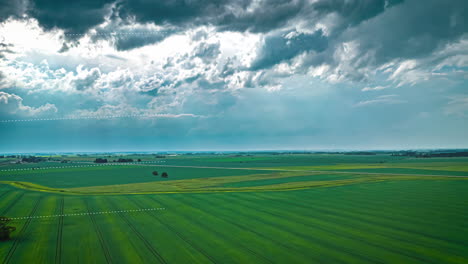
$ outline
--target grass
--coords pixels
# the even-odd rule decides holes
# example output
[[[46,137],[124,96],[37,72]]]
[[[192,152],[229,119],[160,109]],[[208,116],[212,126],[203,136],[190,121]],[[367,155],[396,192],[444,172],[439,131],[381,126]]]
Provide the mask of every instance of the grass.
[[[363,174],[355,171],[350,166],[371,167],[373,163],[364,163],[361,157],[326,157],[319,155],[317,163],[300,165],[311,159],[310,155],[295,157],[286,157],[278,167],[315,167],[320,160],[332,167],[322,172],[292,171],[268,171],[182,168],[167,168],[171,179],[154,181],[144,178],[156,167],[142,166],[121,166],[55,169],[45,169],[40,172],[20,171],[12,173],[0,172],[0,215],[12,217],[59,215],[45,218],[13,219],[12,224],[17,228],[10,241],[0,242],[0,262],[5,263],[468,263],[468,257],[468,182],[466,178],[424,177],[411,170],[403,172],[409,175]],[[395,160],[396,167],[374,168],[377,172],[403,166],[432,171],[464,171],[465,163],[461,160],[438,159],[432,162],[417,160]],[[186,159],[188,165],[203,166],[229,163],[238,164],[242,157],[222,158],[221,157],[173,157],[173,165]],[[260,156],[250,162],[249,167],[262,168],[281,158],[276,156]],[[166,210],[142,211],[126,211],[161,207]],[[332,173],[345,167],[353,171],[349,173]],[[121,211],[116,213],[93,214],[93,212]],[[393,162],[394,157],[389,157],[385,164]],[[368,157],[373,161],[384,157]]]
[[[370,175],[350,174],[345,176],[342,174],[330,176],[318,174],[311,177],[310,172],[284,172],[280,173],[261,174],[241,176],[234,176],[190,179],[186,180],[161,181],[155,182],[112,185],[69,188],[54,188],[27,182],[11,181],[0,181],[0,184],[6,184],[18,188],[31,191],[75,195],[100,195],[133,194],[154,194],[177,193],[196,193],[219,192],[239,192],[262,191],[286,191],[297,190],[321,187],[329,187],[353,184],[359,184],[368,182],[416,180],[422,181],[427,180],[450,180],[454,178],[441,176],[418,177],[417,175]],[[468,178],[460,178],[459,181],[468,181]]]
[[[222,186],[227,187],[240,187],[259,186],[263,186],[268,187],[268,185],[274,185],[291,182],[317,181],[330,181],[348,179],[352,178],[356,179],[361,176],[349,174],[351,175],[341,175],[319,174],[311,175],[293,176],[296,175],[301,175],[297,173],[285,173],[282,175],[290,175],[283,177],[272,177],[265,179],[260,179],[256,180],[249,177],[249,180],[233,182],[229,182],[222,185]]]
[[[55,168],[36,170],[14,171],[0,171],[0,181],[13,181],[30,182],[55,188],[64,188],[111,185],[150,182],[156,181],[161,182],[175,180],[199,178],[216,177],[253,174],[258,172],[246,169],[242,170],[212,169],[182,168],[175,168],[148,166],[132,165],[117,165],[113,166],[105,165],[107,166],[87,167]],[[169,173],[169,178],[165,179],[158,176],[151,175],[154,170],[160,173],[165,172]]]
[[[468,167],[465,163],[453,162],[447,164],[447,162],[441,162],[441,164],[415,163],[410,164],[406,163],[376,164],[341,164],[321,166],[293,166],[269,167],[264,169],[293,170],[304,171],[308,170],[313,171],[338,171],[361,172],[393,173],[404,174],[422,174],[441,175],[468,176]]]

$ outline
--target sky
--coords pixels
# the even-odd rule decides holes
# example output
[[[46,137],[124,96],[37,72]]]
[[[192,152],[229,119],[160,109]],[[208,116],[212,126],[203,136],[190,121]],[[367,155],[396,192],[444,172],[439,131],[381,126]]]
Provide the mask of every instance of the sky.
[[[0,152],[147,151],[192,150],[328,150],[468,148],[468,4],[467,0],[212,0],[178,0],[158,1],[136,0],[0,0]]]

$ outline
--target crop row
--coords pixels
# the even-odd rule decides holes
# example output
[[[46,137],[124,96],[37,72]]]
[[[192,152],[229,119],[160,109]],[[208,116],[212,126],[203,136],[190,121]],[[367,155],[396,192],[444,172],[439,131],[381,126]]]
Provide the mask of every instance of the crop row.
[[[17,229],[10,241],[0,243],[0,263],[84,263],[95,262],[118,263],[146,262],[157,263],[301,263],[319,262],[334,263],[346,262],[367,263],[467,263],[468,255],[463,249],[468,245],[468,239],[462,235],[467,231],[466,221],[468,209],[467,196],[461,192],[464,188],[449,181],[429,182],[429,181],[414,182],[375,183],[289,192],[186,194],[106,196],[73,196],[46,194],[10,189],[0,191],[0,212],[9,217],[30,216],[22,220],[16,219],[11,222]],[[118,214],[94,214],[92,212],[117,210]],[[163,207],[163,211],[141,211],[137,209]],[[60,215],[54,218],[34,218],[35,215]],[[433,196],[433,192],[444,197],[439,200]],[[439,212],[444,204],[448,204],[444,212]],[[67,218],[70,213],[77,216]]]

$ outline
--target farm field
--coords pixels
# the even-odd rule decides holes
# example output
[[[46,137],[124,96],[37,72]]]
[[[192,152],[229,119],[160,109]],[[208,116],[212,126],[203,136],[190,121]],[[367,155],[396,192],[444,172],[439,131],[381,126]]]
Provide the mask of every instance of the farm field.
[[[91,162],[98,156],[68,157],[71,163],[46,162],[35,164],[15,164],[4,162],[0,167],[0,215],[12,218],[11,225],[17,228],[10,241],[0,241],[0,263],[468,263],[468,158],[433,158],[423,159],[385,155],[366,156],[360,155],[303,154],[279,155],[260,154],[249,156],[219,155],[184,155],[155,158],[149,155],[131,156],[142,161],[125,164],[95,164]],[[151,175],[155,171],[169,173],[169,178]]]
[[[229,0],[225,1],[169,0],[0,0],[0,264],[409,264],[468,264],[468,0]]]

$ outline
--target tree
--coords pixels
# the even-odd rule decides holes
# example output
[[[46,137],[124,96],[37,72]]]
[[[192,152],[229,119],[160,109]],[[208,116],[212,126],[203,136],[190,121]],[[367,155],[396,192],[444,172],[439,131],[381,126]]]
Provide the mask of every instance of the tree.
[[[15,227],[6,225],[12,220],[6,217],[0,217],[0,241],[9,240],[11,232],[15,231],[16,229]]]
[[[152,173],[154,176],[158,176],[158,172],[157,171],[153,171]]]
[[[22,158],[22,162],[35,163],[41,162],[47,160],[43,157],[30,156],[28,157],[24,157]]]
[[[106,163],[109,161],[106,159],[100,158],[96,158],[94,162],[95,163]]]
[[[167,172],[163,172],[161,176],[161,177],[166,178],[168,178],[168,176]]]
[[[128,162],[133,162],[133,159],[127,158],[129,159],[123,158],[119,158],[118,161],[119,163]]]
[[[139,162],[141,162],[141,159],[136,160]]]

